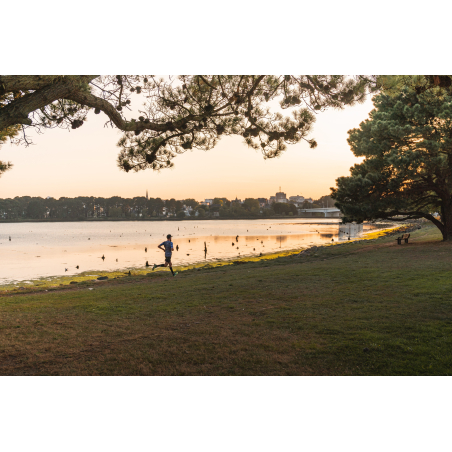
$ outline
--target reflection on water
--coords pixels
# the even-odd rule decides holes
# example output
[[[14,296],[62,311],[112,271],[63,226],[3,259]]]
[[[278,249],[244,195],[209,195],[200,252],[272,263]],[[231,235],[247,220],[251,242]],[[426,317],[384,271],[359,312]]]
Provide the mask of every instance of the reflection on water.
[[[164,262],[164,254],[156,247],[165,240],[168,233],[172,233],[175,250],[173,254],[173,266],[252,256],[284,250],[295,249],[331,242],[331,238],[341,241],[353,236],[353,230],[339,233],[339,220],[330,219],[320,220],[299,220],[229,220],[161,222],[87,222],[65,223],[0,223],[0,284],[57,275],[71,275],[86,271],[109,271],[139,267],[144,268],[146,261],[150,264]],[[368,225],[367,229],[375,227]]]

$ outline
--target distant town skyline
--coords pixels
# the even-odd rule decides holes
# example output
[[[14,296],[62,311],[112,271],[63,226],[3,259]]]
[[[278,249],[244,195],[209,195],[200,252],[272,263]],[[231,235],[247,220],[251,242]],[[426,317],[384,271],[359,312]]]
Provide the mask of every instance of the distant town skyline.
[[[287,200],[288,199],[297,198],[314,199],[311,197],[307,197],[302,195],[301,193],[296,195],[288,194],[282,191],[280,186],[279,188],[280,192],[275,192],[276,197],[272,195],[268,196],[263,196],[253,197],[247,196],[242,199],[252,198],[255,199],[259,199],[264,198],[269,200],[274,198],[278,199],[278,194],[282,194],[288,196]],[[178,198],[178,200],[187,199],[194,199],[199,202],[203,201],[212,200],[217,198],[220,199],[225,198],[230,200],[238,199],[238,197],[232,198],[225,197],[220,195],[214,195],[216,196],[205,197],[205,196],[199,199],[193,198],[192,197]],[[110,198],[116,196],[124,198],[128,198],[132,199],[138,197],[143,197],[147,199],[156,197],[149,196],[147,189],[144,195],[137,194],[136,196],[125,197],[120,195],[115,195],[107,197],[102,197],[102,198]],[[44,199],[57,199],[62,198],[49,195],[48,196],[30,196],[32,197],[40,197]],[[88,197],[101,198],[100,196],[88,195],[81,195],[73,197],[67,197],[69,198],[84,197]],[[164,200],[167,199],[177,199],[173,197],[171,198],[160,198]],[[318,197],[319,198],[322,196],[327,196],[327,193]],[[21,195],[24,196],[29,196],[31,195]],[[4,199],[2,196],[0,199]]]
[[[14,168],[0,177],[0,198],[12,198],[16,196],[65,197],[89,196],[102,197],[120,196],[129,198],[144,196],[147,189],[150,197],[183,199],[192,198],[199,200],[214,196],[223,196],[229,199],[268,197],[278,191],[279,187],[290,196],[297,195],[315,199],[328,194],[337,177],[349,174],[349,168],[362,160],[353,155],[347,143],[347,131],[366,119],[373,106],[369,97],[365,103],[338,111],[330,110],[318,114],[311,134],[318,142],[317,149],[311,149],[304,141],[290,147],[277,159],[264,160],[260,152],[248,148],[240,137],[224,137],[215,148],[207,152],[196,150],[178,156],[174,159],[175,167],[157,173],[150,170],[137,173],[123,173],[116,165],[116,159],[119,149],[115,146],[121,135],[118,131],[103,127],[106,119],[99,115],[90,114],[84,127],[70,132],[58,129],[45,131],[42,135],[33,136],[34,145],[27,147],[4,144],[0,150],[1,160],[13,162]]]

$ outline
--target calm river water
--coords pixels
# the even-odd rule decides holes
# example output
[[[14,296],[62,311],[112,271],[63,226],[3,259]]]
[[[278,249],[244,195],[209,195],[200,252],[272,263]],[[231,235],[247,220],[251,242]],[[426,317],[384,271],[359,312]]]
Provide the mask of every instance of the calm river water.
[[[0,285],[44,277],[64,275],[73,275],[86,271],[109,271],[144,267],[147,260],[150,264],[164,262],[163,252],[157,249],[168,233],[172,234],[174,246],[179,245],[179,250],[173,253],[173,265],[179,265],[237,258],[285,250],[303,248],[328,242],[347,239],[347,237],[339,237],[338,228],[339,219],[294,219],[243,220],[159,221],[145,221],[34,223],[0,223]],[[365,225],[364,232],[377,226]],[[207,256],[204,252],[204,241],[207,247]]]

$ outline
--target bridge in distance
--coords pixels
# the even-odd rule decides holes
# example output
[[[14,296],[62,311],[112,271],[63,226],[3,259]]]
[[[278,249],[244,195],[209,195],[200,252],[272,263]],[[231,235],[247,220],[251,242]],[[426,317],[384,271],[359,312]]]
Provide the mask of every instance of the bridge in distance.
[[[330,217],[340,217],[342,216],[339,209],[335,207],[325,207],[327,208],[322,208],[302,209],[298,209],[298,213],[303,216],[310,217],[318,217],[323,215],[325,218]]]

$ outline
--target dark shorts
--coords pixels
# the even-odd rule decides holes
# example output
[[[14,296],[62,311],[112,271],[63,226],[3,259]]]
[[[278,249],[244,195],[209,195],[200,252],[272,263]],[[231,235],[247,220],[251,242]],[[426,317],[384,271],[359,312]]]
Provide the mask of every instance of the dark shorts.
[[[167,257],[169,256],[165,256],[165,262],[167,263],[171,263],[171,256]]]

